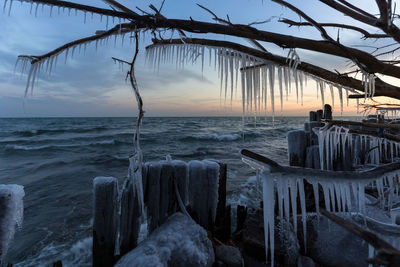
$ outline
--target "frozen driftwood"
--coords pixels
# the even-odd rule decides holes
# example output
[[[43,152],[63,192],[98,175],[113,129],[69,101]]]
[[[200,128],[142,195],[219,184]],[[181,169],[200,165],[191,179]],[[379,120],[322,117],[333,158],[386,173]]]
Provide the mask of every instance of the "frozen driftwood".
[[[359,171],[333,171],[314,169],[305,168],[290,166],[284,166],[279,164],[271,159],[264,156],[248,150],[244,148],[241,152],[242,157],[248,158],[254,161],[259,162],[259,166],[268,168],[271,173],[283,173],[287,174],[298,175],[298,177],[317,177],[323,179],[330,179],[334,178],[344,180],[371,180],[376,179],[386,174],[400,170],[400,162],[396,162],[388,164],[381,165],[377,167],[367,170]]]
[[[118,182],[116,178],[112,177],[97,177],[93,180],[94,194],[94,212],[93,235],[93,266],[108,266],[106,267],[114,265],[115,244],[117,233],[117,229],[118,219],[117,215],[118,191]]]
[[[163,266],[192,266],[211,267],[214,262],[214,253],[211,241],[207,238],[207,232],[190,218],[180,213],[175,213],[161,226],[157,229],[144,241],[139,244],[137,248],[128,253],[119,260],[115,266],[117,267],[140,266],[154,267]]]
[[[15,226],[17,225],[21,228],[23,217],[23,204],[24,190],[23,186],[13,184],[11,185],[0,185],[0,266],[2,266],[4,260],[10,243],[14,236],[15,230]]]

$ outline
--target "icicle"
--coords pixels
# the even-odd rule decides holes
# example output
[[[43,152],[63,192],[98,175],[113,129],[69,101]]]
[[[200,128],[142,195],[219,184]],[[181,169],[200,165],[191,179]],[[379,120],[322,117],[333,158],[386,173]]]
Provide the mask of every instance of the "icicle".
[[[274,180],[266,175],[264,175],[263,180],[263,200],[264,230],[265,240],[266,258],[268,258],[268,251],[270,251],[271,259],[271,266],[274,266],[274,209],[275,205],[274,196]],[[270,241],[268,245],[268,240]]]
[[[274,66],[270,65],[268,66],[269,70],[269,82],[270,92],[271,104],[272,118],[274,124],[275,108],[274,97],[275,99],[274,89],[275,71]]]
[[[298,80],[298,76],[296,71],[294,72],[293,73],[295,79],[296,93],[297,104],[299,101],[299,91]]]
[[[325,104],[324,93],[324,85],[323,81],[320,81],[319,84],[319,86],[321,94],[322,107],[323,109]]]
[[[278,67],[278,74],[279,86],[280,98],[281,112],[283,109],[283,92],[282,75],[282,68],[280,67]]]
[[[331,97],[332,108],[334,108],[334,96],[333,85],[331,84],[329,84],[330,91]]]
[[[301,210],[302,222],[303,230],[304,246],[305,252],[307,252],[307,248],[306,229],[306,210],[305,195],[303,179],[298,179],[299,193]]]
[[[303,105],[303,94],[304,96],[303,91],[304,91],[303,89],[304,73],[302,72],[299,73],[300,89],[301,101],[301,105]]]
[[[288,74],[286,66],[283,70],[284,80],[285,84],[286,96],[286,101],[288,101],[289,88],[288,83],[289,83],[289,79]]]

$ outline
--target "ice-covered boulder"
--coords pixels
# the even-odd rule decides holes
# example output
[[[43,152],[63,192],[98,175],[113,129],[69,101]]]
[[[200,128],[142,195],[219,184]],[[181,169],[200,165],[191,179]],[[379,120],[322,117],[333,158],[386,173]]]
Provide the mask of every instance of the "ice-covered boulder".
[[[138,245],[138,247],[126,254],[117,262],[116,267],[139,266],[144,266],[148,267],[157,266],[190,266],[194,267],[199,266],[212,266],[215,258],[211,241],[208,239],[206,231],[187,216],[180,213],[175,213],[167,219],[165,223],[158,228],[145,240]]]
[[[17,225],[21,228],[23,217],[23,198],[25,194],[23,186],[13,184],[9,185],[0,185],[0,267],[3,262],[5,257],[10,243],[14,236],[15,230],[15,226]]]

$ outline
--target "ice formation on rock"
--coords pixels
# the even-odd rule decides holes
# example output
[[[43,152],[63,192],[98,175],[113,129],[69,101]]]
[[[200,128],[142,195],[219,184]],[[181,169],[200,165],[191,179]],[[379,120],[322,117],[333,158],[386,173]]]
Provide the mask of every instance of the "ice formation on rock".
[[[303,228],[304,244],[306,244],[306,212],[304,182],[306,181],[312,185],[314,194],[316,207],[319,207],[319,199],[324,198],[326,210],[333,212],[356,212],[365,215],[365,207],[366,203],[365,188],[369,185],[373,185],[377,187],[382,206],[388,206],[390,208],[392,203],[385,201],[386,193],[390,195],[388,199],[392,199],[399,194],[398,190],[391,187],[399,181],[400,170],[396,170],[377,177],[370,177],[351,179],[343,179],[339,177],[319,176],[310,176],[304,175],[300,176],[284,172],[271,172],[268,166],[243,158],[244,161],[254,168],[258,169],[259,179],[263,180],[263,201],[266,256],[270,250],[272,266],[274,259],[274,218],[275,202],[278,201],[279,216],[284,217],[288,220],[293,216],[293,221],[294,231],[297,232],[297,202],[299,199],[300,205],[300,211]],[[321,197],[319,194],[318,186],[322,189],[323,193]],[[389,192],[385,191],[389,188],[392,188]],[[317,208],[317,213],[319,216],[319,211]]]
[[[0,250],[0,264],[2,264],[6,255],[9,245],[12,240],[14,236],[16,225],[20,228],[22,227],[23,215],[24,208],[23,203],[24,191],[24,187],[19,185],[12,184],[8,185],[0,185]]]
[[[350,155],[353,165],[360,165],[371,164],[376,165],[387,162],[394,162],[400,155],[400,143],[377,136],[352,133],[351,134],[349,129],[341,126],[329,126],[328,124],[321,128],[314,128],[313,130],[318,137],[320,160],[321,169],[328,170],[333,170],[335,160],[346,158]]]

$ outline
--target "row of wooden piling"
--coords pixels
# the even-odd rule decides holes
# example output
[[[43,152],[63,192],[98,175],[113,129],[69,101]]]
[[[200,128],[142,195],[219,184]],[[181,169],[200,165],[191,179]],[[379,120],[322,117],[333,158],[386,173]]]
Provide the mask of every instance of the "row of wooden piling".
[[[93,267],[104,267],[113,266],[116,261],[125,254],[137,246],[141,214],[138,204],[137,194],[131,180],[125,180],[123,188],[119,193],[118,186],[118,179],[111,177],[96,177],[93,184],[94,188],[94,212],[93,235]],[[159,182],[164,183],[169,183],[162,186],[151,184],[154,179],[147,179],[147,174],[152,166],[151,162],[143,166],[143,176],[144,198],[146,207],[152,210],[150,206],[160,204],[161,214],[165,214],[165,218],[159,218],[159,220],[148,220],[148,227],[149,233],[156,228],[170,215],[180,209],[175,190],[174,181],[178,180],[182,177],[175,177],[174,174],[173,166],[163,161],[162,171],[167,172],[169,178]],[[222,163],[218,163],[219,167],[219,180],[215,187],[218,187],[218,199],[215,219],[211,219],[211,213],[209,217],[208,222],[200,221],[200,217],[196,213],[196,209],[186,206],[187,210],[193,219],[213,234],[212,235],[220,240],[226,240],[230,238],[230,206],[226,207],[226,190],[227,168],[226,164]],[[161,194],[167,194],[168,198],[168,203],[160,203],[159,199]],[[183,188],[177,188],[183,197]],[[197,205],[207,205],[207,203],[197,203]],[[161,192],[156,188],[160,188],[166,192]],[[207,177],[199,177],[203,180]],[[146,216],[152,216],[150,213]]]

